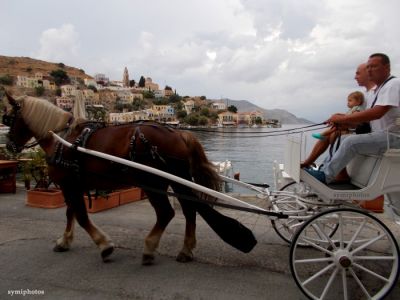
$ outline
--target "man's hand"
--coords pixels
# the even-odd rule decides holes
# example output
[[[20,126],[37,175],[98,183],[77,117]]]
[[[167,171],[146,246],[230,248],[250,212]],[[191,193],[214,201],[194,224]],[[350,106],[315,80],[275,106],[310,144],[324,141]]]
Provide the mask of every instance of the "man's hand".
[[[333,114],[325,123],[327,123],[331,125],[343,123],[347,122],[346,121],[346,115],[341,113],[335,113],[337,114]]]

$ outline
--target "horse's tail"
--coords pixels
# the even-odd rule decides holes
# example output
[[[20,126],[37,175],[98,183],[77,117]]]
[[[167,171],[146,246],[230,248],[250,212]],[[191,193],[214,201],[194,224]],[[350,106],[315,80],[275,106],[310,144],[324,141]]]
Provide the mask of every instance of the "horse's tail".
[[[220,190],[221,184],[221,180],[216,170],[216,168],[208,159],[200,142],[191,133],[183,131],[182,136],[189,150],[190,155],[189,156],[190,169],[194,182],[214,190]]]
[[[194,204],[198,212],[212,229],[227,243],[239,250],[246,253],[250,252],[256,244],[257,242],[252,232],[246,227],[235,219],[225,216],[213,209],[210,205],[204,203],[196,202]],[[193,135],[187,132],[182,132],[182,135],[190,151],[190,162],[191,174],[195,182],[199,184],[214,190],[219,190],[221,185],[221,180],[216,170],[216,168],[208,159],[201,144],[199,142]]]

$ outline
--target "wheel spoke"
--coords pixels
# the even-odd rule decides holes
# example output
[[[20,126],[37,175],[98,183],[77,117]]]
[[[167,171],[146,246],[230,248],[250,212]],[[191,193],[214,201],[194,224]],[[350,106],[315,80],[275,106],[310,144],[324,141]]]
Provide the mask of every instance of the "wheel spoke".
[[[317,223],[312,225],[314,229],[320,238],[323,239],[324,237],[324,241],[327,241],[332,247],[332,249],[336,250],[337,248],[333,241],[332,241],[320,227],[320,223],[319,222],[315,222]]]
[[[367,297],[369,299],[373,298],[371,296],[362,283],[358,277],[355,273],[352,268],[349,268],[349,271],[352,276],[355,280],[363,292]]]
[[[355,240],[358,236],[361,231],[365,225],[366,221],[365,217],[363,221],[360,225],[359,228],[358,228],[353,236],[347,245],[346,249],[348,250],[353,244]]]
[[[339,226],[338,224],[339,228],[339,237],[340,245],[340,249],[344,249],[344,237],[343,228],[344,230],[343,218],[342,214],[339,214],[339,222],[338,220]]]
[[[307,280],[303,281],[303,285],[306,285],[317,278],[318,277],[329,271],[331,269],[335,267],[335,265],[334,264],[330,264],[328,265],[319,271],[309,278]]]
[[[381,261],[394,260],[392,261],[396,260],[396,257],[394,256],[353,256],[353,259],[356,260],[383,260]]]
[[[324,289],[322,294],[321,295],[320,299],[324,299],[328,291],[331,286],[333,281],[337,274],[339,269],[337,267],[331,275]]]
[[[364,249],[370,245],[374,243],[382,238],[386,236],[387,235],[381,234],[383,235],[379,235],[373,239],[370,240],[364,244],[353,250],[352,253],[353,254]]]
[[[324,248],[311,241],[311,240],[305,237],[301,237],[301,241],[302,239],[306,244],[315,248],[327,254],[332,256],[333,254],[332,252],[327,249]]]
[[[293,261],[297,264],[304,263],[313,263],[328,262],[328,263],[333,261],[333,258],[329,257],[325,257],[323,258],[307,259],[301,259]]]
[[[382,276],[363,266],[356,263],[353,263],[353,266],[358,268],[371,275],[387,283],[388,281],[389,283],[389,279]]]
[[[341,276],[342,274],[342,282],[343,290],[344,300],[348,300],[348,291],[347,282],[346,273],[346,269],[342,269]]]

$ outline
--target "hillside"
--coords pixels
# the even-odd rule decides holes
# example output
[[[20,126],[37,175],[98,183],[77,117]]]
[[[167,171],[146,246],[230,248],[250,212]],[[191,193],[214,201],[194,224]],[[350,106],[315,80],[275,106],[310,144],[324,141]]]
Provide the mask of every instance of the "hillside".
[[[69,77],[74,77],[83,79],[92,77],[88,75],[81,69],[64,65],[62,62],[58,63],[53,63],[26,57],[17,57],[1,56],[0,54],[0,77],[2,76],[9,75],[15,78],[17,75],[30,76],[34,76],[35,73],[42,73],[43,75],[47,75],[53,71],[61,68],[66,71]],[[299,118],[285,110],[277,109],[268,110],[255,105],[246,100],[234,100],[228,99],[229,105],[233,105],[237,107],[239,112],[243,112],[257,110],[264,112],[264,117],[268,119],[278,119],[283,124],[310,124],[311,122],[305,119]],[[11,89],[17,94],[26,93],[24,89],[15,86]]]
[[[74,67],[66,66],[61,63],[53,63],[34,59],[26,57],[17,57],[1,56],[0,54],[0,76],[9,75],[15,78],[17,75],[28,76],[32,76],[36,73],[42,73],[43,75],[47,75],[54,70],[62,69],[67,73],[69,77],[75,77],[83,79],[92,77],[88,75],[82,70]]]
[[[233,105],[237,107],[239,112],[246,112],[251,111],[258,110],[264,113],[264,117],[268,119],[277,119],[283,124],[312,124],[312,122],[303,118],[298,118],[293,114],[285,110],[281,109],[274,109],[268,110],[255,105],[250,102],[246,100],[234,100],[228,99],[229,105]]]

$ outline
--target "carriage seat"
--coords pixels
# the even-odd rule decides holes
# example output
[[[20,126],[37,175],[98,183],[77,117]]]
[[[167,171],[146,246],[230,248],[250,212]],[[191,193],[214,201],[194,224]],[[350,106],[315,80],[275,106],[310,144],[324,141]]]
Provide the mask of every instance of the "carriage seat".
[[[357,154],[347,166],[347,171],[351,179],[351,183],[359,188],[363,188],[369,185],[374,180],[376,175],[382,159],[382,155],[363,155]]]

